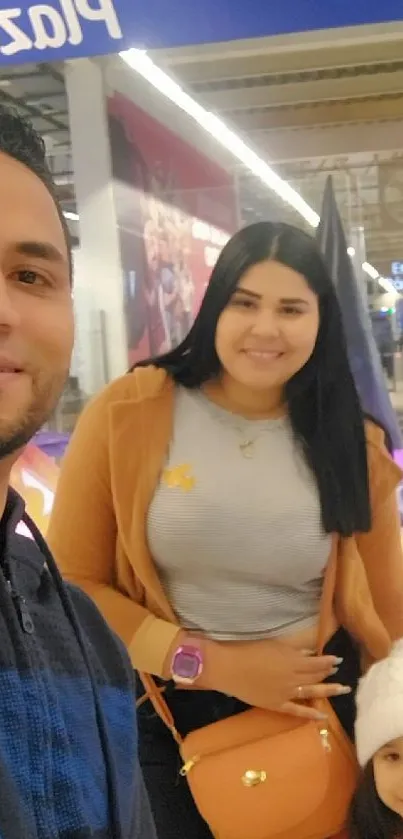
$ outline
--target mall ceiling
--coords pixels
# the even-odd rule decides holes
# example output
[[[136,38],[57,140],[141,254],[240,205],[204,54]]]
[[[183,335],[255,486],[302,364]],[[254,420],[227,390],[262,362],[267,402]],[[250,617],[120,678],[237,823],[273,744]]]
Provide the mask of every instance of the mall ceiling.
[[[333,173],[338,202],[347,228],[365,226],[368,259],[387,276],[391,260],[398,259],[402,249],[403,215],[403,23],[384,26],[249,41],[203,47],[154,52],[154,59],[179,80],[204,106],[220,115],[247,138],[257,151],[319,211],[326,177]],[[287,212],[283,202],[268,201],[268,189],[240,168],[238,172],[242,207],[247,220],[274,215],[296,220],[292,210]]]
[[[154,52],[152,57],[203,104],[221,116],[245,138],[285,178],[290,181],[315,208],[319,210],[326,176],[333,172],[338,202],[347,228],[365,226],[368,258],[387,276],[391,260],[402,260],[403,194],[403,23],[391,26],[275,38]],[[28,114],[45,137],[50,160],[56,175],[65,209],[74,211],[74,198],[67,105],[62,66],[41,64],[1,69],[0,74],[0,99],[13,100]],[[280,217],[296,221],[295,214],[240,166],[236,170],[241,204],[245,221],[263,217]]]
[[[54,64],[19,65],[0,69],[0,101],[16,104],[21,111],[32,120],[35,127],[45,139],[49,160],[56,177],[65,210],[74,210],[74,200],[73,177],[71,161],[68,107],[64,81],[63,66]]]

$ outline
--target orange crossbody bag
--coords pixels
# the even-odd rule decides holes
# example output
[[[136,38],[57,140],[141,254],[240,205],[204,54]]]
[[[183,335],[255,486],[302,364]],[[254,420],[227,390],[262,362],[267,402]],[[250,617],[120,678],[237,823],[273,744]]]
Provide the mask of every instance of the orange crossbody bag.
[[[153,677],[140,673],[147,695],[159,716],[169,729],[178,745],[183,762],[181,775],[186,777],[197,808],[217,839],[327,839],[338,836],[344,830],[350,803],[358,778],[358,767],[353,746],[327,699],[312,704],[328,716],[325,721],[309,721],[275,712],[254,708],[194,731],[182,739],[177,730],[172,715]],[[323,653],[331,614],[336,582],[338,540],[334,539],[330,559],[325,573],[319,620],[318,652]]]

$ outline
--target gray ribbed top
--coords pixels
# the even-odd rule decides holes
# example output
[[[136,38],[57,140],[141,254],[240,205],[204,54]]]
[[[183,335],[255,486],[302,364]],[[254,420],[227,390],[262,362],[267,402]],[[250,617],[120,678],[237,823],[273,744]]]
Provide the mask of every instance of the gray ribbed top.
[[[168,597],[183,627],[198,630],[210,637],[223,640],[256,639],[290,633],[313,625],[317,619],[324,570],[330,553],[331,537],[323,532],[316,483],[293,436],[288,419],[257,421],[240,418],[218,407],[200,392],[176,388],[173,435],[164,471],[150,507],[148,517],[148,542]],[[253,445],[243,455],[240,444],[253,439]]]

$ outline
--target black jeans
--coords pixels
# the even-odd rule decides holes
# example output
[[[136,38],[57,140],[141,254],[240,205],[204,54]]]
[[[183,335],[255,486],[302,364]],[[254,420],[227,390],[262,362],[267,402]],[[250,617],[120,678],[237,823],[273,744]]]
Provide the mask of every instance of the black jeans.
[[[185,778],[180,777],[181,762],[177,747],[170,733],[155,713],[150,703],[146,702],[140,706],[138,713],[140,761],[157,829],[158,839],[212,839],[212,834],[198,812],[191,795]],[[181,735],[185,736],[191,731],[244,711],[248,707],[238,700],[214,692],[182,691],[169,684],[165,696]],[[355,708],[354,698],[360,673],[359,654],[345,629],[340,629],[331,639],[326,647],[326,653],[344,658],[337,674],[329,678],[328,682],[335,681],[351,686],[353,690],[352,694],[334,698],[331,703],[348,735],[353,739]],[[142,685],[138,684],[138,697],[143,693]]]

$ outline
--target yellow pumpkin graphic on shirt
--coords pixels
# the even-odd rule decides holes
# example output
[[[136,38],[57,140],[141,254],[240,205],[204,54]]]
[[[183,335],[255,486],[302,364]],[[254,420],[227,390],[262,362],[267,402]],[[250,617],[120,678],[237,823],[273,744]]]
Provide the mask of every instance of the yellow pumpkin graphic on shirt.
[[[192,473],[192,468],[190,464],[183,464],[172,468],[165,469],[162,475],[162,481],[168,488],[175,489],[180,489],[187,493],[195,487],[195,479]]]

